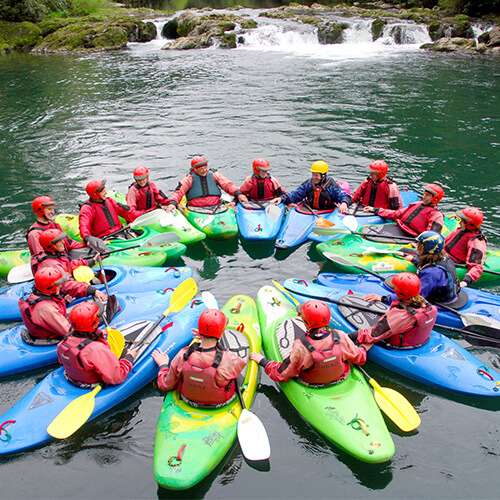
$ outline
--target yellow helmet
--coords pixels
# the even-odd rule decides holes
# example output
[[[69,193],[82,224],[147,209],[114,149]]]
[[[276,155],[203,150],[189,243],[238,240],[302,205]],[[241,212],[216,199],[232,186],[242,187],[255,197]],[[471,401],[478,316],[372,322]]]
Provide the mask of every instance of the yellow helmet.
[[[328,173],[329,168],[327,163],[323,161],[317,161],[312,164],[310,171],[312,172],[319,173],[324,175],[324,174]]]

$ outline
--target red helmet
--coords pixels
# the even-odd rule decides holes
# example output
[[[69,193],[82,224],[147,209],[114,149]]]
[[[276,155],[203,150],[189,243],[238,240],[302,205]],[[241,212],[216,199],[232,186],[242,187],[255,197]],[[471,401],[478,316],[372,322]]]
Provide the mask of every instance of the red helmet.
[[[200,167],[208,165],[208,161],[203,157],[199,156],[195,156],[191,161],[191,168],[195,169]]]
[[[309,330],[326,326],[330,323],[331,313],[329,307],[325,303],[318,300],[310,300],[298,306],[298,311],[304,323]]]
[[[69,277],[62,269],[55,267],[51,268],[44,268],[37,271],[34,277],[35,283],[35,288],[42,293],[48,295],[55,295],[57,292],[57,286],[62,284],[68,281]]]
[[[210,337],[214,337],[220,339],[224,331],[227,324],[227,319],[224,313],[217,309],[207,309],[201,313],[198,322],[198,331],[201,335]]]
[[[42,196],[35,198],[32,202],[32,208],[34,212],[36,215],[45,216],[44,207],[52,205],[56,204],[55,203],[53,199],[47,196]]]
[[[140,166],[135,168],[133,174],[134,178],[136,181],[141,180],[148,179],[149,175],[149,173],[148,169],[144,166]]]
[[[98,314],[100,310],[96,303],[87,301],[76,305],[72,308],[69,314],[69,319],[75,331],[92,333],[96,330],[99,324],[99,318]]]
[[[106,180],[93,180],[88,183],[86,187],[86,191],[89,197],[94,200],[101,200],[100,193],[105,187]]]
[[[425,185],[424,192],[428,192],[434,195],[431,202],[433,204],[437,204],[442,199],[444,195],[444,191],[442,187],[434,183],[430,183],[432,184]]]
[[[56,252],[57,250],[55,244],[59,241],[67,237],[67,233],[59,229],[49,229],[42,232],[39,238],[39,242],[43,249],[47,252]]]
[[[253,172],[257,175],[259,174],[259,170],[267,171],[271,169],[270,165],[268,161],[262,158],[258,158],[253,161]]]
[[[377,160],[373,162],[372,162],[368,168],[368,172],[371,173],[376,173],[377,175],[377,180],[381,180],[382,179],[387,175],[388,171],[388,164],[383,160]]]
[[[474,230],[479,228],[484,220],[484,216],[482,212],[478,209],[473,207],[467,207],[463,209],[456,212],[457,216],[464,220],[465,225],[466,229]]]
[[[391,278],[390,284],[394,289],[394,291],[397,297],[402,300],[407,300],[421,293],[421,283],[420,279],[416,274],[404,272],[397,275]]]

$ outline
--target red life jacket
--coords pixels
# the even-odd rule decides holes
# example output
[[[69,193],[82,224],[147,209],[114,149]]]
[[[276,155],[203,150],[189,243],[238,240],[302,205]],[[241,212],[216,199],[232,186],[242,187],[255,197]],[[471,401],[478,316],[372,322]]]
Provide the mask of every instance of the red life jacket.
[[[37,221],[26,231],[25,236],[25,238],[28,240],[29,233],[33,231],[38,231],[42,232],[49,229],[60,229],[60,226],[52,221],[48,222],[47,224],[43,224]]]
[[[90,233],[94,236],[100,237],[109,234],[113,231],[120,229],[122,226],[118,214],[107,197],[103,202],[98,202],[94,200],[89,200],[84,203],[84,205],[90,205],[93,210],[94,216],[89,229]]]
[[[475,239],[486,240],[486,238],[481,232],[477,230],[473,231],[466,230],[464,231],[459,231],[452,240],[445,244],[445,250],[450,257],[455,261],[461,263],[466,263],[467,256],[468,250],[469,242]],[[481,261],[482,256],[481,254],[479,262]]]
[[[197,343],[190,346],[184,354],[184,363],[182,366],[182,377],[178,384],[178,389],[180,393],[190,400],[200,404],[213,405],[223,403],[233,398],[235,391],[235,385],[234,380],[230,382],[227,387],[219,387],[216,381],[216,371],[223,357],[224,352],[217,347],[213,347],[214,353],[214,359],[212,364],[208,366],[198,366],[191,364],[190,359],[191,354],[200,348],[198,343]]]
[[[254,173],[252,176],[253,183],[251,188],[248,193],[249,198],[253,200],[269,200],[274,198],[275,194],[273,189],[273,185],[269,174],[268,173],[264,179],[258,178]]]
[[[409,210],[408,209],[401,218],[396,221],[399,226],[405,231],[416,236],[420,234],[427,229],[428,221],[428,214],[438,209],[433,206],[425,205],[421,202],[414,204]]]
[[[151,184],[148,182],[145,186],[141,187],[135,182],[128,187],[131,187],[132,185],[137,189],[139,197],[136,200],[136,208],[139,210],[150,210],[156,206],[155,198],[152,189]]]
[[[66,316],[66,304],[64,298],[60,296],[51,296],[38,293],[39,294],[33,293],[26,299],[21,297],[18,302],[22,319],[29,333],[34,337],[43,339],[52,338],[61,338],[56,334],[54,332],[34,323],[32,317],[32,313],[37,304],[43,301],[52,301],[56,306],[62,316]]]
[[[369,181],[360,203],[364,206],[370,206],[378,208],[393,209],[399,209],[399,199],[397,207],[390,207],[391,201],[388,197],[387,193],[388,187],[385,186],[388,184],[393,184],[394,182],[391,178],[385,177],[381,182],[375,182],[370,178],[368,178]]]
[[[414,328],[407,332],[392,336],[386,339],[388,343],[396,347],[417,347],[426,343],[429,339],[437,317],[437,308],[427,303],[422,307],[416,309],[411,307],[403,307],[399,301],[393,301],[390,308],[397,307],[407,310],[411,314],[414,316],[415,322]]]
[[[83,384],[94,384],[102,382],[102,380],[99,374],[93,371],[89,371],[84,368],[79,357],[81,352],[85,346],[97,339],[93,338],[82,338],[71,335],[66,339],[61,342],[58,346],[57,351],[59,358],[64,367],[65,374],[71,379]]]
[[[338,333],[333,330],[320,330],[314,337],[310,334],[302,336],[298,338],[309,351],[315,363],[309,368],[300,372],[299,376],[304,382],[312,384],[327,384],[345,377],[349,371],[349,364],[342,361],[342,350]],[[319,350],[314,346],[318,344],[318,341],[329,337],[329,347]]]

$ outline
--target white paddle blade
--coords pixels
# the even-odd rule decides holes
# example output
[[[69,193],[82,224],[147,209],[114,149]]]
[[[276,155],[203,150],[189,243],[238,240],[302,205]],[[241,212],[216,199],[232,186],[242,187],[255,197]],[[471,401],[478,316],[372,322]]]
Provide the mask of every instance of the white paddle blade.
[[[270,445],[267,433],[260,419],[253,413],[246,409],[243,409],[239,418],[237,431],[239,443],[243,454],[247,460],[256,461],[267,460],[270,456],[271,452]]]
[[[277,205],[273,204],[268,204],[265,210],[266,214],[271,221],[276,223],[279,219],[281,215],[281,211],[279,207]]]
[[[342,219],[342,223],[352,232],[355,232],[358,228],[358,222],[356,218],[352,215],[347,215]]]
[[[8,283],[13,284],[20,283],[34,279],[31,267],[29,263],[13,267],[9,272],[7,276]]]
[[[315,225],[314,225],[312,230],[315,234],[320,235],[326,235],[337,236],[343,234],[348,234],[349,232],[348,230],[344,228],[334,227],[319,227]]]
[[[201,229],[210,224],[214,221],[215,217],[214,215],[209,215],[199,227]]]
[[[135,219],[130,225],[130,227],[146,226],[160,221],[164,214],[164,210],[160,209],[156,209],[152,211],[144,214]]]
[[[208,309],[219,309],[219,305],[215,297],[211,292],[205,291],[201,293],[202,300]]]
[[[141,244],[141,248],[151,248],[158,247],[165,244],[178,242],[180,240],[180,236],[175,233],[161,233],[150,238]]]
[[[465,314],[463,313],[459,314],[463,322],[466,327],[471,326],[477,325],[495,328],[500,330],[500,321],[493,318],[486,317],[478,314],[473,313],[469,313]]]
[[[160,223],[161,227],[166,227],[174,224],[175,222],[175,216],[173,213],[169,212],[163,212],[165,213],[161,216]]]

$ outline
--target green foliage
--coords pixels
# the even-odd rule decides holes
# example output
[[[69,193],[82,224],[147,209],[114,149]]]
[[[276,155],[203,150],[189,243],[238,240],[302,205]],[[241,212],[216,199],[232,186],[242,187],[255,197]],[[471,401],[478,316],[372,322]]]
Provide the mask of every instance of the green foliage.
[[[79,16],[85,16],[97,11],[98,10],[105,7],[108,3],[107,0],[70,0],[70,8],[69,10],[71,14]]]
[[[34,24],[30,22],[14,23],[0,21],[0,52],[14,50],[29,51],[35,44],[41,40],[41,30]]]

